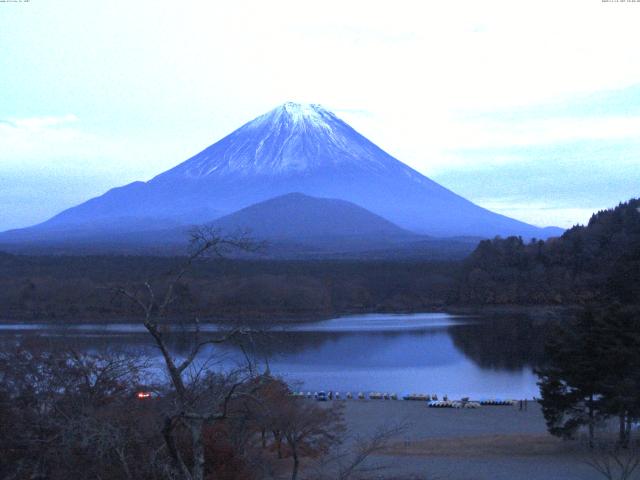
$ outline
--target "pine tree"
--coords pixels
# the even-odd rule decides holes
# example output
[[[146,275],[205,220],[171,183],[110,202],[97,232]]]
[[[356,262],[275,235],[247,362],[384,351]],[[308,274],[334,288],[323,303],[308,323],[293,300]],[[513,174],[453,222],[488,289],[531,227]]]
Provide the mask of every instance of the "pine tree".
[[[619,442],[623,447],[629,444],[631,424],[640,417],[640,318],[637,312],[617,306],[604,309],[586,311],[573,322],[562,325],[546,346],[547,364],[537,371],[542,398],[541,404],[550,434],[571,439],[581,427],[588,426],[590,443],[593,442],[595,425],[614,415],[619,418],[620,426]]]

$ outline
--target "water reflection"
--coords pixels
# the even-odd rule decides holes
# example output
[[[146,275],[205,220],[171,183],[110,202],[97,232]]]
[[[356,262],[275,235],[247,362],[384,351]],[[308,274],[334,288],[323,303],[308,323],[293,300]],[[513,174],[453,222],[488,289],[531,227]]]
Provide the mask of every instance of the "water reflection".
[[[488,318],[480,318],[477,323],[458,326],[447,331],[455,346],[479,366],[484,369],[511,370],[530,369],[541,363],[543,357],[545,336],[549,329],[549,322],[531,319],[525,316],[518,317]]]
[[[201,355],[202,359],[213,356],[226,368],[243,363],[245,352],[291,382],[299,381],[305,390],[329,389],[343,391],[377,390],[447,394],[452,396],[495,397],[521,397],[538,395],[532,368],[540,360],[545,329],[544,325],[524,318],[464,318],[440,313],[407,315],[370,315],[352,316],[315,323],[280,326],[242,336],[234,343],[207,348]],[[0,326],[0,334],[4,342],[36,335],[52,348],[63,345],[91,351],[100,351],[114,346],[132,352],[143,352],[157,358],[158,354],[149,337],[139,325],[88,325],[63,327],[42,325],[27,330],[24,326]],[[172,350],[178,355],[187,353],[193,335],[179,330],[170,334]]]

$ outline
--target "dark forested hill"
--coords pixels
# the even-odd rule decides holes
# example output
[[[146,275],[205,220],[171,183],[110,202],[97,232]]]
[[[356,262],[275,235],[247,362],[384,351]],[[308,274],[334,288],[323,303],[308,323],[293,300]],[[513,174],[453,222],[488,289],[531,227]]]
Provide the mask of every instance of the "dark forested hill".
[[[344,200],[318,198],[298,193],[290,193],[255,204],[214,221],[212,225],[226,231],[231,231],[245,229],[251,232],[252,236],[259,239],[282,239],[299,242],[307,241],[318,242],[328,237],[338,239],[361,237],[366,239],[397,238],[406,241],[420,239],[421,237],[403,229],[363,208]]]
[[[451,299],[453,303],[485,304],[581,304],[593,301],[618,301],[624,303],[640,303],[640,199],[633,199],[614,208],[594,214],[586,226],[577,226],[567,231],[560,238],[525,243],[520,237],[498,238],[481,242],[472,254],[464,263],[461,280]]]

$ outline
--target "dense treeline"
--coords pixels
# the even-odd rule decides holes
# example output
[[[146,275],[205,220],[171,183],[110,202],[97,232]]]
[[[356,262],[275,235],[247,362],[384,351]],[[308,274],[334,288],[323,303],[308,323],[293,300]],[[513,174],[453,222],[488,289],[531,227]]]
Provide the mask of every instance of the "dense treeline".
[[[443,305],[454,284],[457,262],[380,261],[298,261],[204,259],[199,261],[180,283],[173,311],[175,315],[196,314],[205,319],[279,319],[325,316],[352,312],[425,310]],[[134,285],[150,279],[159,286],[184,258],[129,256],[27,256],[0,254],[0,317],[4,319],[50,321],[116,320],[136,316],[137,312],[130,303],[108,293],[111,286],[124,283]]]
[[[560,237],[545,242],[533,240],[527,243],[518,237],[500,238],[482,241],[464,264],[460,283],[451,298],[452,302],[466,304],[554,304],[586,305],[594,301],[618,301],[626,303],[637,303],[640,298],[640,199],[634,199],[615,208],[594,214],[586,226],[577,226],[567,231]]]
[[[375,260],[337,260],[211,259],[198,262],[181,283],[175,307],[176,315],[197,313],[203,318],[220,320],[229,319],[283,320],[288,318],[317,317],[357,312],[386,311],[393,312],[425,310],[450,305],[585,305],[604,298],[629,303],[640,299],[640,201],[636,199],[593,215],[587,226],[576,226],[554,240],[526,242],[517,236],[483,241],[465,261]],[[160,284],[184,259],[179,257],[127,256],[29,256],[0,253],[0,317],[5,320],[115,320],[137,315],[130,304],[107,294],[111,286],[125,282],[133,284],[148,280]]]
[[[518,238],[483,242],[467,265],[467,281],[461,289],[470,292],[469,267],[487,273],[493,265],[488,294],[504,289],[503,297],[492,297],[507,301],[529,295],[533,301],[554,301],[581,304],[585,307],[574,319],[557,324],[547,338],[544,359],[538,371],[542,407],[549,432],[560,437],[573,438],[583,429],[587,430],[590,447],[596,447],[597,428],[611,423],[615,418],[619,425],[617,438],[611,454],[619,467],[618,449],[630,451],[633,426],[640,420],[640,281],[640,200],[636,199],[593,215],[587,226],[573,228],[554,241],[525,244]],[[629,474],[639,465],[637,451],[629,457],[634,465]],[[604,434],[599,440],[606,443],[612,439]]]

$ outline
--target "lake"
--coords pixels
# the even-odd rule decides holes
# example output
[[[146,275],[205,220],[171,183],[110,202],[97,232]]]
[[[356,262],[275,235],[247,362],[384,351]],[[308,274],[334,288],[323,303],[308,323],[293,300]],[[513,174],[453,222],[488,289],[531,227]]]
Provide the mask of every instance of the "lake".
[[[213,368],[231,368],[244,363],[245,353],[257,360],[260,368],[269,368],[272,373],[281,376],[297,389],[307,391],[327,390],[356,392],[383,391],[401,394],[412,392],[475,398],[530,398],[539,395],[533,368],[541,359],[545,326],[524,317],[502,318],[456,316],[443,313],[422,313],[418,314],[373,314],[346,316],[325,321],[275,326],[260,332],[242,336],[241,342],[207,347],[200,357],[200,361],[210,361]],[[53,347],[66,345],[92,352],[115,348],[131,352],[147,354],[159,361],[159,354],[142,326],[137,324],[90,324],[74,325],[34,324],[0,324],[0,342],[6,345],[20,339],[35,337]],[[171,334],[171,348],[179,356],[188,350],[190,335],[181,328]],[[211,332],[217,330],[217,326],[207,325],[202,330]]]

